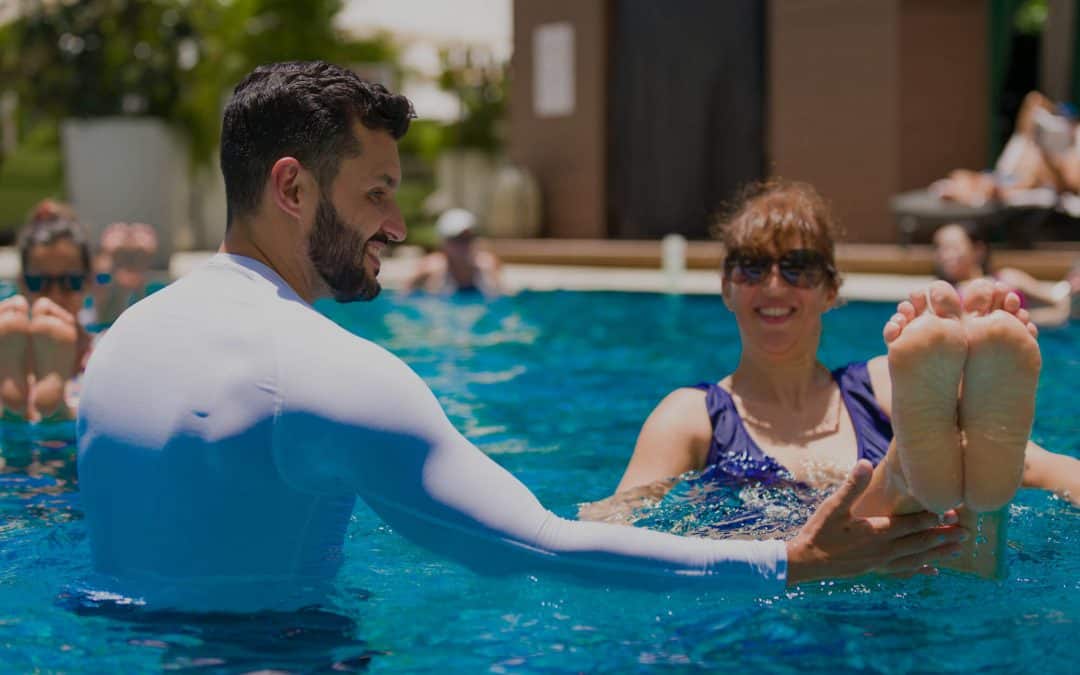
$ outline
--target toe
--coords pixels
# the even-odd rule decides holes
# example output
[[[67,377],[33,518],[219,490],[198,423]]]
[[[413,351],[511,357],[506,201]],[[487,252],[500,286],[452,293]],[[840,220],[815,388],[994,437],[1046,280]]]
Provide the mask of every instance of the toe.
[[[995,290],[995,284],[987,279],[979,279],[969,283],[965,289],[963,301],[963,308],[965,312],[983,315],[987,314],[993,310]]]
[[[921,314],[926,310],[926,289],[919,289],[910,293],[907,304],[911,306],[911,310],[915,316]],[[906,304],[902,302],[898,307],[898,311],[902,311],[900,307]]]
[[[916,307],[909,301],[903,301],[897,305],[897,314],[909,322],[917,316]]]
[[[1019,296],[1014,290],[1006,290],[1003,297],[1000,307],[1005,310],[1005,311],[1015,315],[1021,310],[1021,301]]]
[[[902,326],[891,318],[885,325],[883,329],[883,337],[886,344],[890,344],[898,338],[902,331]]]
[[[934,281],[928,289],[927,295],[932,306],[932,310],[939,316],[944,318],[959,317],[962,310],[962,304],[959,296],[955,288],[946,282],[942,281]]]

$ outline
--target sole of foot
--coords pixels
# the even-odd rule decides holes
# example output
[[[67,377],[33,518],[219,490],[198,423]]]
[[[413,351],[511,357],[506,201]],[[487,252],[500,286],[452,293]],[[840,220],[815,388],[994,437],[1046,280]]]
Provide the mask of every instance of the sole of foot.
[[[964,504],[976,512],[997,511],[1011,500],[1022,481],[1025,450],[1030,436],[1035,406],[1035,393],[1041,368],[1041,356],[1034,329],[1019,316],[1019,298],[999,285],[986,282],[966,289],[964,301],[964,322],[968,348],[959,409],[959,422],[964,438]]]
[[[911,317],[901,329],[891,330],[886,326],[889,368],[892,384],[892,417],[900,466],[912,496],[927,510],[941,513],[959,504],[963,498],[963,456],[957,416],[960,387],[968,352],[961,301],[955,290],[947,283],[935,282],[924,293],[913,294],[909,308]]]

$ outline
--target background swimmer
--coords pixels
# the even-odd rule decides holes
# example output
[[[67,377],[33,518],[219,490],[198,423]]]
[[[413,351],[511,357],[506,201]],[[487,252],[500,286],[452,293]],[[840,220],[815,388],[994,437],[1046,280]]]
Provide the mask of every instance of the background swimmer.
[[[449,293],[465,291],[478,291],[489,297],[501,294],[503,290],[501,275],[501,263],[495,255],[478,244],[476,237],[477,221],[475,215],[465,209],[453,208],[441,214],[435,227],[441,241],[440,250],[428,254],[419,261],[413,274],[404,284],[404,291],[424,290],[433,293]]]
[[[1025,272],[1015,268],[989,269],[989,250],[985,242],[975,236],[975,227],[958,224],[950,224],[941,227],[934,233],[935,263],[938,276],[958,288],[962,294],[969,283],[977,279],[990,278],[1002,282],[1017,293],[1023,305],[1029,312],[1031,320],[1040,325],[1058,325],[1067,321],[1070,316],[1072,300],[1076,292],[1080,291],[1080,285],[1075,292],[1071,285],[1053,284],[1041,282]]]
[[[90,351],[90,336],[77,319],[90,286],[90,253],[86,233],[78,222],[62,218],[47,217],[28,223],[20,233],[19,244],[21,271],[18,294],[0,302],[0,400],[5,418],[37,420],[72,419],[76,404],[75,379],[83,370]]]

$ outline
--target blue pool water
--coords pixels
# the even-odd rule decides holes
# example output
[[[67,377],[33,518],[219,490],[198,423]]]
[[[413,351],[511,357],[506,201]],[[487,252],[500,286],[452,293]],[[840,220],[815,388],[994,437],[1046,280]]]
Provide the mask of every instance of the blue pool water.
[[[6,429],[3,435],[5,466],[0,476],[0,672],[148,672],[239,673],[253,670],[415,672],[743,671],[1004,672],[1075,672],[1080,636],[1080,510],[1044,493],[1022,490],[1011,508],[1007,577],[1002,583],[976,580],[945,572],[940,578],[870,579],[809,585],[770,599],[687,592],[665,594],[591,588],[552,578],[483,579],[417,548],[395,535],[360,503],[354,513],[346,544],[346,562],[332,605],[322,612],[246,617],[148,616],[122,608],[91,610],[67,597],[65,589],[89,569],[71,448]],[[733,369],[739,348],[734,322],[718,298],[600,293],[528,293],[489,304],[387,296],[367,305],[323,306],[338,323],[399,353],[430,383],[453,420],[478,446],[517,475],[559,514],[573,515],[579,503],[607,496],[620,476],[641,422],[659,399],[676,386],[719,377]],[[810,495],[745,491],[701,496],[687,487],[639,516],[639,525],[708,535],[740,523],[740,513],[757,513],[741,529],[757,535],[788,531],[809,509]],[[1073,388],[1080,379],[1080,325],[1041,334],[1044,365],[1034,439],[1052,450],[1080,457],[1080,431]],[[821,358],[830,366],[880,353],[880,326],[890,313],[889,305],[853,303],[827,315]]]

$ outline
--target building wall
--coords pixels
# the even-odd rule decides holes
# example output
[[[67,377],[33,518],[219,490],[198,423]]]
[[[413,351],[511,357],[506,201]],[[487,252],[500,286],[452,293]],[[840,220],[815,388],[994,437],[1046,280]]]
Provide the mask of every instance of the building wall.
[[[514,51],[512,62],[509,155],[512,161],[529,169],[535,174],[541,187],[544,235],[556,237],[583,237],[602,238],[607,236],[607,181],[606,177],[608,50],[610,0],[546,0],[542,2],[514,2]],[[574,28],[574,113],[565,116],[545,117],[537,114],[533,98],[534,84],[533,40],[535,27],[555,22],[569,22]]]
[[[986,0],[769,0],[769,155],[773,175],[812,182],[831,201],[850,241],[894,242],[898,234],[887,207],[890,195],[926,185],[955,168],[983,168],[986,163],[988,81]]]
[[[897,51],[900,70],[898,83],[900,164],[898,189],[905,190],[922,187],[957,168],[983,169],[987,166],[989,79],[986,15],[982,0],[905,0],[901,5]]]
[[[766,20],[767,50],[767,131],[763,140],[769,174],[812,182],[831,200],[851,242],[895,242],[898,234],[887,206],[891,195],[925,186],[954,168],[984,168],[987,164],[988,85],[987,0],[769,0]],[[511,160],[532,170],[542,187],[545,236],[605,238],[610,234],[607,209],[609,182],[606,148],[620,139],[608,137],[609,69],[613,0],[552,0],[515,3],[509,142]],[[572,115],[553,117],[537,116],[534,105],[533,39],[537,25],[569,21],[575,33],[575,108]]]

